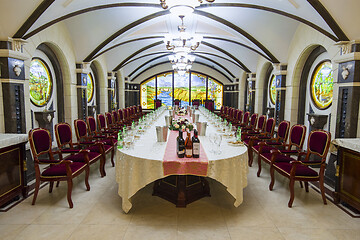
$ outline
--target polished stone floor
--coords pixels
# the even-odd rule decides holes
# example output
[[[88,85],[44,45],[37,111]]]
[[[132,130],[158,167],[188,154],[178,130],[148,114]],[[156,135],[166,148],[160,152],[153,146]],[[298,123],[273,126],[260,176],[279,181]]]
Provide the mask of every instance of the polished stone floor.
[[[52,194],[48,194],[48,187],[41,189],[35,206],[31,206],[32,196],[5,213],[0,213],[0,240],[18,239],[33,240],[90,240],[95,239],[108,240],[125,239],[133,240],[140,239],[173,240],[180,239],[205,240],[217,239],[221,240],[230,239],[256,239],[277,240],[284,239],[293,240],[320,239],[333,240],[360,239],[360,219],[352,218],[331,203],[323,205],[319,194],[312,189],[307,194],[297,183],[295,200],[292,209],[287,207],[289,196],[287,180],[278,175],[273,192],[268,191],[269,176],[268,169],[264,169],[262,176],[257,179],[255,167],[250,168],[248,179],[248,185],[244,190],[244,203],[237,208],[232,205],[234,200],[222,185],[216,181],[210,180],[211,191],[212,197],[202,199],[191,204],[186,208],[180,209],[162,199],[151,196],[152,188],[151,184],[140,191],[133,197],[133,207],[128,214],[124,214],[121,208],[121,199],[117,194],[117,185],[115,181],[115,170],[107,164],[107,177],[101,179],[95,165],[92,169],[90,179],[91,191],[86,193],[82,177],[75,181],[73,193],[74,208],[69,210],[66,198],[66,186],[63,182],[59,188],[55,188]]]

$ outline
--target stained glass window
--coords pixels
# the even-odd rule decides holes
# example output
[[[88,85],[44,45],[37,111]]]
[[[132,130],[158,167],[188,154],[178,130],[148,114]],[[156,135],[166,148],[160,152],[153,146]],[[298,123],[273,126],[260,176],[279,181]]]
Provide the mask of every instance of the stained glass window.
[[[140,88],[141,95],[140,96],[143,109],[154,109],[154,99],[160,99],[163,106],[172,106],[174,98],[181,100],[181,107],[185,107],[189,105],[190,92],[191,94],[191,100],[196,99],[204,100],[209,99],[214,100],[215,104],[215,109],[220,109],[223,103],[223,85],[219,82],[203,74],[191,72],[191,84],[190,81],[190,74],[185,74],[183,77],[175,73],[174,78],[174,85],[173,82],[173,72],[167,72],[155,76],[142,82]],[[209,89],[205,89],[207,85]],[[206,91],[209,94],[206,96]]]
[[[31,61],[30,70],[29,86],[30,94],[30,99],[33,104],[40,107],[46,105],[50,98],[52,93],[52,79],[48,68],[46,64],[40,59],[36,58]]]
[[[217,110],[220,109],[223,104],[223,85],[215,80],[209,77],[208,80],[208,94],[207,99],[214,100],[215,109]]]
[[[152,78],[146,81],[141,85],[140,89],[141,89],[140,93],[141,97],[140,96],[141,102],[141,104],[142,108],[147,109],[153,109],[154,107],[155,91],[155,77],[152,77]]]
[[[174,77],[174,99],[177,99],[181,101],[181,107],[185,107],[189,105],[189,75],[187,74],[183,75],[185,76],[180,76],[180,75],[176,73]]]
[[[310,91],[311,89],[311,97],[316,107],[320,109],[324,109],[328,108],[331,104],[333,99],[333,76],[332,65],[330,61],[326,61],[326,62],[321,63],[316,69],[311,80]]]
[[[191,101],[195,99],[197,99],[201,100],[201,103],[204,100],[206,100],[206,76],[201,74],[195,73],[191,73]]]
[[[270,80],[269,85],[269,97],[272,103],[275,104],[276,100],[276,79],[274,75],[273,75]]]
[[[169,106],[167,107],[172,106],[172,74],[173,73],[169,72],[157,76],[157,99],[159,99],[162,101],[162,105]]]
[[[89,74],[91,73],[87,74],[87,101],[89,104],[92,100],[94,95],[94,82],[91,74]]]

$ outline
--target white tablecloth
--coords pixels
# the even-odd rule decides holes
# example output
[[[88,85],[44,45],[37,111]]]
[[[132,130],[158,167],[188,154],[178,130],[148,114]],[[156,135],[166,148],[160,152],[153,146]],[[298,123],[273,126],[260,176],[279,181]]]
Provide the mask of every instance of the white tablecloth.
[[[116,154],[116,180],[118,184],[118,193],[122,200],[122,205],[123,211],[127,213],[132,208],[131,198],[136,192],[148,184],[164,177],[163,164],[163,158],[166,146],[166,142],[162,143],[156,142],[156,137],[155,126],[165,126],[165,114],[169,114],[167,110],[157,118],[157,119],[140,139],[136,143],[134,149],[126,149],[118,150]],[[223,138],[221,145],[222,154],[218,155],[213,154],[210,150],[212,146],[208,138],[209,134],[216,131],[215,127],[209,124],[206,132],[206,136],[198,136],[201,142],[207,155],[209,162],[208,166],[207,177],[213,178],[227,187],[227,191],[235,198],[234,206],[237,207],[243,202],[243,188],[247,187],[248,160],[247,147],[243,146],[230,146],[227,139]],[[203,122],[207,120],[201,114],[199,121]]]

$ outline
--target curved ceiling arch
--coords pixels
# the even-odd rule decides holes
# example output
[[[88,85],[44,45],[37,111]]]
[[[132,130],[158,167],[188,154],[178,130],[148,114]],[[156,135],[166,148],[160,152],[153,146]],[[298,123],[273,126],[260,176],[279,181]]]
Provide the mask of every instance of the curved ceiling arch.
[[[117,71],[121,69],[123,67],[134,57],[142,52],[147,50],[151,48],[159,45],[163,43],[163,41],[159,41],[154,43],[153,43],[138,50],[129,56],[125,59],[113,69],[113,71]],[[223,49],[212,44],[204,41],[202,41],[202,45],[203,44],[220,52],[228,56],[239,64],[238,66],[242,69],[247,72],[251,72],[241,61],[231,54]]]
[[[134,77],[131,81],[132,81],[137,78],[142,74],[151,69],[152,68],[156,67],[163,64],[169,64],[169,62],[167,61],[163,61],[165,62],[160,62],[151,66],[150,66],[142,71]],[[224,76],[228,81],[232,82],[234,81],[227,76],[221,71],[217,69],[215,69],[211,66],[207,64],[199,62],[197,62],[197,64],[205,66],[210,68]]]
[[[231,63],[232,64],[242,69],[240,65],[238,63],[234,62],[233,61],[229,59],[216,54],[205,52],[195,52],[197,53],[192,53],[193,55],[201,57],[201,54],[208,55],[216,57],[221,58],[221,59]],[[122,67],[124,67],[134,61],[139,60],[145,57],[161,54],[166,54],[166,52],[169,56],[169,52],[164,51],[162,52],[156,52],[148,54],[143,55],[139,57],[133,59],[125,63]]]
[[[204,4],[196,8],[197,9],[207,8],[212,7],[233,7],[248,8],[266,11],[286,17],[300,22],[304,24],[309,26],[325,35],[334,41],[348,41],[347,37],[336,22],[326,10],[321,3],[317,0],[307,0],[319,14],[327,24],[334,32],[336,36],[327,31],[319,26],[303,18],[277,9],[264,6],[256,5],[252,4],[236,3],[222,3]]]
[[[139,66],[132,72],[127,76],[130,77],[133,75],[142,68],[148,64],[156,60],[160,59],[164,57],[166,57],[172,54],[173,53],[167,52],[167,53],[153,58],[145,62]],[[235,78],[235,77],[226,67],[219,63],[214,60],[207,57],[202,56],[195,53],[191,54],[200,58],[202,58],[206,60],[215,64],[221,68],[226,72],[233,78]]]

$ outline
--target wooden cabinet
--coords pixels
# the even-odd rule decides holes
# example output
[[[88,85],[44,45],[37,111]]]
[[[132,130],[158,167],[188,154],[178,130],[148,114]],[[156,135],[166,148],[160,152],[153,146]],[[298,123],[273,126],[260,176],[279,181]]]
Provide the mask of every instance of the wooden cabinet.
[[[338,153],[336,179],[336,184],[334,196],[335,202],[343,201],[356,209],[360,212],[360,153],[356,151],[351,150],[345,147],[339,146],[338,149]]]

